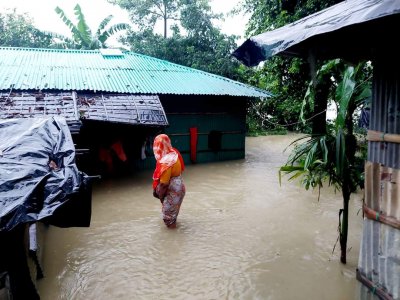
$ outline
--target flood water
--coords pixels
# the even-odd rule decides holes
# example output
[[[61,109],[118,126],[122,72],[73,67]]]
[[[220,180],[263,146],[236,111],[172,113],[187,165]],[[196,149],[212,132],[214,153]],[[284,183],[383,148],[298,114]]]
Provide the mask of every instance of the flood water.
[[[187,191],[175,230],[166,229],[161,218],[159,200],[152,197],[151,182],[152,171],[141,172],[134,177],[116,181],[105,181],[95,188],[93,198],[92,227],[63,229],[51,227],[46,237],[47,242],[44,251],[44,268],[46,277],[39,282],[38,288],[42,299],[97,299],[300,299],[357,299],[359,284],[355,277],[358,258],[362,224],[361,195],[355,195],[351,198],[347,266],[339,263],[340,249],[339,243],[332,255],[332,250],[337,239],[338,211],[342,206],[341,194],[328,187],[323,190],[319,202],[317,191],[305,191],[298,182],[289,182],[285,179],[280,187],[278,177],[278,169],[286,160],[288,153],[282,151],[296,136],[281,136],[251,137],[246,139],[246,158],[242,160],[188,166],[184,174]]]

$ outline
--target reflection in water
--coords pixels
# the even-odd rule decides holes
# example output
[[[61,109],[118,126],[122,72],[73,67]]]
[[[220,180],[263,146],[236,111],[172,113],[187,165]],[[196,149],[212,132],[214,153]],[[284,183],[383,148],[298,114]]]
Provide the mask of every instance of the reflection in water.
[[[176,230],[166,229],[161,218],[159,200],[152,197],[151,186],[151,172],[145,172],[125,180],[103,182],[94,190],[92,224],[90,228],[72,228],[68,229],[50,228],[44,255],[45,278],[39,284],[39,291],[43,299],[261,299],[356,299],[357,282],[355,278],[362,222],[361,216],[357,214],[361,206],[361,195],[354,195],[350,203],[349,250],[347,266],[342,266],[339,261],[339,244],[332,256],[332,249],[337,238],[338,211],[341,206],[341,195],[328,188],[324,189],[318,203],[317,192],[306,191],[296,182],[283,181],[280,187],[278,180],[278,167],[285,162],[287,154],[281,151],[294,139],[294,135],[246,138],[246,160],[187,166],[184,176],[187,192],[180,213]]]

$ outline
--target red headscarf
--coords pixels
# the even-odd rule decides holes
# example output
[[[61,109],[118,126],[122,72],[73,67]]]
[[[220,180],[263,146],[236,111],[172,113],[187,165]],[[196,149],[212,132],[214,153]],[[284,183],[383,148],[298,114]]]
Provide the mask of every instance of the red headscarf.
[[[156,188],[163,173],[170,167],[174,165],[179,158],[182,172],[185,168],[183,159],[179,151],[172,147],[170,138],[165,134],[160,134],[154,139],[153,146],[153,150],[156,161],[156,166],[155,170],[153,174],[153,189]]]

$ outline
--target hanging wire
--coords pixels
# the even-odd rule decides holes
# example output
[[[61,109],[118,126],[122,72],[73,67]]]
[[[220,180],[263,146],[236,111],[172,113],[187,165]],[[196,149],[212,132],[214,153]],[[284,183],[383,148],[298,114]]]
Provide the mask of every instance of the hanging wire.
[[[309,118],[304,120],[305,121],[300,121],[287,124],[280,124],[275,122],[269,121],[267,117],[262,116],[261,114],[255,106],[256,105],[252,104],[253,108],[259,116],[260,117],[265,121],[271,124],[276,126],[287,127],[294,125],[303,124],[311,120],[321,114],[326,112],[328,110],[326,109],[314,115]]]

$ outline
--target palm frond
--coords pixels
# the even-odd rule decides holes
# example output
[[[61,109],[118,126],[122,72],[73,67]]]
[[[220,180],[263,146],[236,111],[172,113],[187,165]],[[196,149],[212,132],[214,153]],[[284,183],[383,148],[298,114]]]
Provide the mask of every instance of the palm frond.
[[[299,170],[298,172],[297,172],[289,178],[289,181],[293,180],[305,174],[304,173],[304,172]]]
[[[342,63],[340,59],[335,59],[329,61],[320,68],[317,73],[318,76],[329,74],[330,74],[342,64],[340,63]]]
[[[300,113],[300,120],[304,123],[306,122],[305,113],[305,112],[307,105],[312,105],[315,95],[312,81],[310,81],[305,95],[302,102]]]
[[[110,15],[103,19],[103,20],[100,24],[96,32],[96,35],[99,36],[101,35],[101,33],[103,30],[109,23],[112,20],[113,16],[114,15]]]
[[[76,26],[80,34],[80,36],[82,40],[86,45],[90,45],[91,41],[91,38],[92,34],[90,29],[85,20],[84,14],[83,13],[79,4],[77,4],[74,8],[75,15],[77,18],[78,22],[77,26]]]
[[[322,152],[323,157],[323,161],[326,162],[328,161],[328,157],[329,153],[328,147],[326,143],[326,136],[323,136],[320,140],[320,145]]]
[[[129,25],[125,23],[120,23],[110,26],[110,28],[104,31],[98,38],[100,42],[104,44],[107,39],[112,35],[119,31],[128,29],[129,27]]]
[[[57,6],[55,9],[55,11],[60,17],[64,23],[66,25],[67,25],[70,30],[76,29],[75,25],[72,22],[66,15],[64,11],[59,7]]]
[[[320,136],[313,136],[308,140],[301,144],[296,145],[295,149],[294,149],[289,157],[288,162],[292,163],[293,164],[297,161],[303,157],[305,157],[311,150],[315,143],[318,143]]]
[[[303,100],[300,112],[300,118],[304,124],[306,120],[305,117],[305,110],[307,106],[308,105],[312,107],[314,103],[315,97],[315,86],[314,88],[315,82],[311,80],[308,85],[306,93],[303,99]],[[335,71],[341,66],[342,62],[340,59],[335,59],[329,61],[325,64],[317,71],[316,76],[314,80],[318,82],[328,75],[332,74]]]
[[[356,106],[360,106],[364,104],[366,100],[371,98],[372,94],[371,83],[370,85],[371,79],[371,77],[363,78],[362,79],[363,73],[363,66],[365,66],[365,62],[362,62],[357,65],[355,74],[355,78],[358,79],[357,82],[358,84],[356,85],[354,94],[355,94],[354,98],[354,102]],[[360,76],[361,78],[359,79]]]
[[[309,170],[311,165],[313,164],[314,160],[315,156],[316,158],[317,152],[316,154],[318,147],[318,143],[314,143],[306,154],[306,156],[304,164],[304,168],[305,170]]]
[[[346,152],[345,141],[345,137],[342,129],[339,129],[336,136],[336,143],[335,160],[336,164],[335,165],[337,172],[337,174],[341,177],[342,177],[344,172],[346,160],[345,154]]]
[[[72,34],[73,38],[76,43],[80,43],[79,42],[81,38],[81,35],[78,29],[66,15],[64,11],[61,8],[57,6],[55,9],[56,13],[60,16],[61,19],[64,23],[70,30]]]
[[[287,165],[280,167],[278,174],[279,176],[279,183],[281,186],[282,173],[289,174],[293,172],[295,172],[297,173],[293,176],[296,176],[296,178],[304,173],[304,167],[302,166],[294,166]],[[297,174],[299,175],[296,175]]]
[[[348,110],[349,104],[352,98],[355,88],[356,82],[355,84],[354,76],[355,72],[354,67],[350,66],[345,69],[343,80],[339,84],[336,90],[335,96],[339,105],[339,111],[337,116],[337,120],[336,122],[338,127],[344,127],[345,123],[346,115]]]
[[[304,136],[303,136],[299,138],[296,139],[289,144],[284,150],[285,151],[290,147],[297,144],[299,141],[310,138],[312,136],[310,135],[306,135]]]

